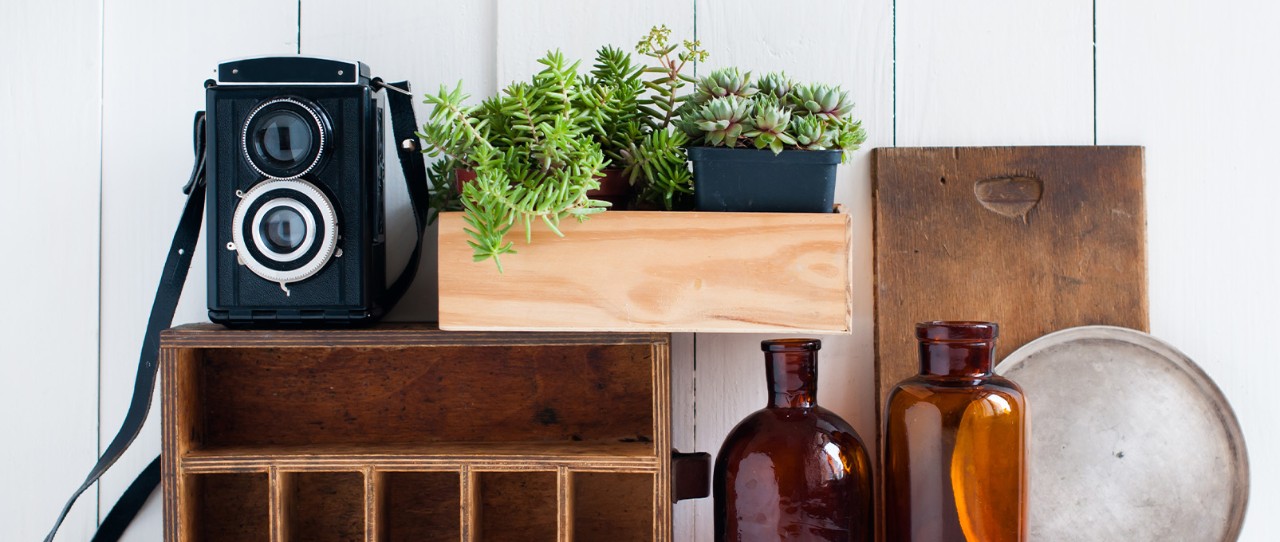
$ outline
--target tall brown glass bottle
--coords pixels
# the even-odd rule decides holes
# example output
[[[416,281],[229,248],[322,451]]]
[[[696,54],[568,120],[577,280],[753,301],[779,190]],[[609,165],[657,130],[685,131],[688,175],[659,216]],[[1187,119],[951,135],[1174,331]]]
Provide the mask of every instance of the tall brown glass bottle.
[[[720,542],[791,541],[813,541],[870,542],[873,537],[871,480],[868,453],[857,433],[844,420],[816,404],[817,352],[822,344],[816,339],[763,340],[769,395],[767,406],[744,419],[729,434],[718,455],[714,472],[715,540]]]
[[[917,325],[921,373],[898,384],[887,399],[884,457],[884,530],[886,542],[1020,542],[1026,539],[1025,399],[1018,385],[992,373],[997,324],[981,322],[926,322]]]

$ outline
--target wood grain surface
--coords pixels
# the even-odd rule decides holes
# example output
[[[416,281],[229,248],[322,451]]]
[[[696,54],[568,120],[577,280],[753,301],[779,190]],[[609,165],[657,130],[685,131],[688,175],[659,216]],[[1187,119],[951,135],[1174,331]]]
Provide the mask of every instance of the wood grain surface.
[[[651,496],[655,482],[654,475],[639,473],[616,473],[580,472],[572,475],[573,523],[573,540],[580,542],[644,542],[652,539],[654,502]]]
[[[718,213],[701,212],[679,213],[611,211],[581,223],[570,220],[560,226],[566,237],[558,238],[543,225],[535,223],[532,245],[525,243],[520,232],[513,235],[518,253],[503,257],[503,273],[491,261],[474,263],[461,213],[442,213],[440,221],[440,327],[451,330],[585,330],[589,331],[846,332],[851,328],[850,223],[848,214]]]
[[[609,523],[627,526],[629,539],[672,541],[669,334],[444,332],[427,325],[385,324],[367,329],[293,331],[238,331],[205,324],[184,326],[163,333],[161,346],[164,461],[162,470],[167,537],[177,542],[211,539],[330,540],[570,540],[579,524],[588,540]],[[574,479],[582,480],[583,501],[575,501]]]
[[[914,323],[928,320],[982,320],[1000,323],[997,358],[1046,333],[1078,325],[1105,324],[1147,330],[1148,323],[1142,147],[995,147],[987,148],[876,148],[874,185],[877,378],[877,412],[882,409],[885,395],[896,383],[919,372]]]
[[[455,472],[384,472],[382,487],[385,489],[380,497],[379,508],[385,511],[383,524],[385,529],[380,539],[392,542],[456,542],[462,537],[458,510],[461,497],[460,493],[459,474]],[[396,507],[387,507],[387,503],[397,503]]]
[[[567,539],[558,536],[558,513],[559,505],[557,471],[528,471],[524,472],[478,472],[480,503],[479,540],[487,542],[554,542]]]
[[[282,493],[281,497],[288,523],[289,540],[326,541],[359,541],[365,539],[365,481],[361,472],[282,472],[280,476],[290,478],[289,482],[280,486]]]

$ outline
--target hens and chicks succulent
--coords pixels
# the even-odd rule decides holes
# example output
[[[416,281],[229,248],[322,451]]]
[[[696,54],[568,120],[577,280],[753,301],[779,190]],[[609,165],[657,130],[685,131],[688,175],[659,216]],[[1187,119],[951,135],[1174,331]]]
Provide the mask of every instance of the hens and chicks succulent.
[[[800,85],[781,72],[770,73],[753,82],[750,72],[741,72],[735,68],[726,68],[715,71],[698,81],[692,99],[686,103],[677,124],[694,145],[771,149],[776,154],[786,149],[817,150],[842,150],[846,156],[865,141],[866,135],[860,122],[852,118],[853,103],[846,91],[837,86],[813,83]]]

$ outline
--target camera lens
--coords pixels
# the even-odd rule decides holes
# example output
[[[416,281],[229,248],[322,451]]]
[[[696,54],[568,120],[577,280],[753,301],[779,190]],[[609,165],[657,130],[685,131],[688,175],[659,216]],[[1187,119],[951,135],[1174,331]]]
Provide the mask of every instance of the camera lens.
[[[326,154],[326,148],[332,138],[328,116],[315,103],[296,97],[278,97],[261,102],[249,113],[244,122],[241,140],[244,157],[255,171],[268,178],[283,180],[296,179],[316,169]]]
[[[282,110],[269,113],[263,118],[254,134],[254,142],[259,152],[269,159],[280,163],[282,167],[296,166],[308,155],[314,140],[311,127],[302,117],[291,111]]]
[[[339,234],[336,209],[321,188],[306,181],[294,179],[290,180],[268,180],[259,183],[243,194],[232,216],[230,248],[236,251],[242,264],[259,277],[282,284],[304,280],[320,271],[336,253]]]
[[[306,225],[303,217],[295,208],[282,206],[273,208],[266,213],[260,224],[260,234],[272,250],[278,253],[289,253],[297,249],[304,242],[306,231]]]

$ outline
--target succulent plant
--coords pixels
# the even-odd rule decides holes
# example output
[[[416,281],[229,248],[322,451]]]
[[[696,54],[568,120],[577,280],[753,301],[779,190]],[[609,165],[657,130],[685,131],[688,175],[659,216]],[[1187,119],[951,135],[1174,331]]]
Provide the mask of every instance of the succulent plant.
[[[597,142],[614,167],[619,167],[634,189],[640,202],[670,210],[678,206],[682,197],[692,193],[692,177],[685,165],[687,156],[683,147],[688,138],[672,126],[689,95],[679,93],[681,88],[697,81],[681,72],[688,63],[706,58],[697,41],[685,41],[681,46],[669,43],[671,31],[664,26],[653,27],[637,46],[637,53],[655,60],[656,65],[646,67],[633,63],[631,54],[612,46],[604,46],[597,51],[594,69],[579,82],[583,90],[577,105],[586,115],[589,135]],[[649,80],[643,80],[644,74],[658,74]]]
[[[820,84],[811,84],[797,87],[789,98],[798,108],[802,108],[812,115],[831,121],[835,121],[850,114],[854,105],[848,98],[848,92],[836,87]]]
[[[627,165],[623,173],[631,179],[642,178],[648,182],[640,195],[642,200],[669,210],[679,207],[678,197],[692,193],[692,175],[687,166],[687,155],[684,147],[688,142],[688,137],[681,131],[670,128],[662,130],[653,130],[644,135],[621,152]]]
[[[687,118],[682,119],[682,126],[686,126],[686,131],[693,131],[700,134],[700,139],[711,146],[737,146],[739,139],[754,128],[753,121],[754,104],[751,100],[732,95],[713,99],[697,109]]]
[[[716,70],[700,80],[695,87],[694,102],[698,104],[705,104],[715,99],[730,96],[736,96],[744,98],[749,98],[757,93],[758,89],[751,83],[751,72],[740,73],[738,69],[733,67]]]
[[[688,136],[676,126],[690,102],[689,95],[681,92],[684,87],[697,81],[683,72],[691,62],[704,62],[708,55],[697,41],[685,40],[679,45],[670,42],[670,31],[665,25],[653,27],[637,44],[636,51],[656,63],[643,70],[654,77],[642,83],[649,93],[640,100],[638,109],[643,118],[639,126],[634,127],[627,151],[623,155],[624,173],[639,190],[639,200],[669,210],[679,207],[684,199],[693,192],[692,176],[687,167],[687,155],[684,147],[688,142]]]
[[[771,96],[767,96],[755,103],[753,129],[744,133],[743,137],[754,139],[756,149],[762,149],[767,147],[777,153],[782,151],[786,145],[796,146],[797,140],[787,132],[791,121],[791,112]]]
[[[418,135],[424,142],[424,153],[438,159],[428,170],[433,211],[462,209],[476,262],[492,258],[501,270],[500,255],[516,252],[506,236],[517,223],[523,226],[529,241],[535,219],[560,236],[559,221],[570,216],[580,219],[605,210],[609,203],[589,199],[587,191],[598,188],[601,171],[612,161],[639,191],[641,199],[670,210],[678,205],[681,198],[692,193],[692,176],[686,164],[688,136],[675,126],[690,97],[680,90],[697,81],[682,72],[689,63],[704,60],[707,55],[696,40],[670,44],[670,29],[655,26],[637,45],[637,52],[657,62],[648,67],[634,63],[629,52],[610,46],[599,48],[591,73],[579,74],[579,62],[569,63],[559,51],[551,51],[538,61],[544,68],[528,81],[510,83],[501,93],[469,106],[460,81],[452,91],[442,86],[437,94],[425,96],[433,110]],[[477,175],[471,182],[459,182],[457,170],[470,169]]]
[[[512,83],[501,94],[469,107],[460,82],[452,92],[443,86],[436,95],[426,95],[426,102],[434,107],[418,135],[424,142],[424,154],[443,159],[432,167],[432,200],[446,199],[457,184],[456,174],[447,171],[462,168],[474,170],[476,179],[463,185],[460,201],[476,262],[492,258],[501,270],[500,255],[516,252],[506,236],[516,224],[524,225],[527,241],[531,239],[533,222],[538,219],[559,236],[558,222],[571,216],[583,221],[588,215],[604,211],[608,203],[589,199],[587,191],[599,187],[598,178],[607,161],[596,140],[586,136],[599,116],[582,106],[586,92],[577,70],[579,63],[568,63],[559,51],[553,51],[537,61],[545,67],[529,81]]]
[[[596,62],[590,76],[583,76],[581,84],[584,92],[580,101],[582,109],[587,112],[591,135],[597,140],[606,156],[616,165],[620,165],[623,157],[617,152],[630,142],[631,126],[643,121],[644,115],[639,109],[639,101],[644,91],[644,86],[641,77],[644,67],[633,64],[631,55],[621,49],[606,45],[597,51]]]
[[[821,84],[798,84],[781,72],[766,74],[752,85],[749,73],[743,74],[733,67],[715,71],[698,82],[693,100],[685,104],[677,124],[695,145],[770,149],[776,154],[788,148],[806,150],[842,150],[844,160],[865,141],[866,135],[860,122],[851,118],[853,104],[847,92],[836,86]]]
[[[789,94],[795,86],[794,81],[789,78],[784,72],[771,72],[758,79],[757,86],[761,94],[770,95],[785,103]]]
[[[797,148],[805,150],[827,150],[832,148],[834,143],[833,133],[827,130],[819,118],[810,116],[795,118],[791,126]]]
[[[674,44],[669,44],[670,31],[664,24],[653,28],[636,46],[637,52],[655,60],[658,65],[645,68],[644,73],[656,74],[655,78],[644,82],[645,87],[653,92],[651,96],[642,100],[640,110],[649,116],[647,123],[654,129],[667,129],[678,117],[677,112],[687,97],[678,93],[685,85],[698,81],[682,72],[688,63],[705,61],[709,53],[701,49],[700,41],[684,40],[682,49]]]

